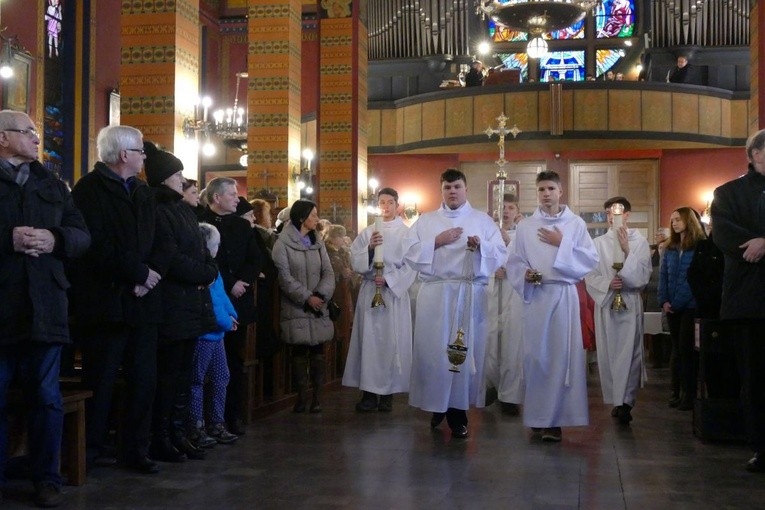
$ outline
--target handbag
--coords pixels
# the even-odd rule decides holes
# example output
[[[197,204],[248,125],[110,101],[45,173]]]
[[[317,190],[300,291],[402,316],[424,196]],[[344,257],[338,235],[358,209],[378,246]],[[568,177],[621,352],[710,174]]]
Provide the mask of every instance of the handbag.
[[[330,299],[327,305],[328,309],[329,316],[332,321],[337,321],[341,314],[341,308],[335,301]]]

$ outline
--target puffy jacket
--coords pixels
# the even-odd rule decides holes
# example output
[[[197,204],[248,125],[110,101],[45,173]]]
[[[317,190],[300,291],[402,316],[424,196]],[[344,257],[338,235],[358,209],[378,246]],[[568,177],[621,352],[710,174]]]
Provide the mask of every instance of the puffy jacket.
[[[672,309],[678,311],[696,308],[696,302],[693,296],[687,277],[688,270],[694,255],[695,249],[690,249],[682,252],[682,257],[678,250],[672,249],[666,249],[662,258],[660,272],[658,294],[658,302],[662,305],[666,302],[670,302]]]
[[[289,344],[316,345],[331,340],[334,335],[334,326],[329,316],[326,304],[334,292],[335,284],[334,273],[323,241],[317,239],[308,247],[304,246],[299,231],[290,223],[283,229],[274,246],[272,256],[278,271],[278,279],[281,292],[281,313],[280,317],[281,335],[284,342]],[[326,303],[318,313],[306,310],[306,301],[313,295],[320,295]]]
[[[232,322],[231,317],[237,318],[237,313],[231,301],[225,291],[222,277],[219,273],[217,277],[209,289],[210,293],[217,326],[215,330],[201,336],[199,340],[212,341],[219,341],[223,339],[226,332],[231,331],[232,327]]]

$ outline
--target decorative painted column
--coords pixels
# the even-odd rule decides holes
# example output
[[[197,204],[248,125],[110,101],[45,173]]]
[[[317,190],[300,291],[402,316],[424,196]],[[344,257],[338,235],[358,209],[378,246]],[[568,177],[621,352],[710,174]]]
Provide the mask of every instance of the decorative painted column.
[[[300,142],[301,102],[301,0],[248,0],[248,70],[249,78],[247,99],[248,109],[248,163],[247,188],[264,188],[268,178],[268,186],[279,198],[280,207],[299,199],[299,191],[291,177],[292,171],[299,171],[301,152]],[[282,202],[286,197],[287,203]]]
[[[199,0],[177,0],[173,2],[160,0],[144,0],[140,2],[123,0],[121,14],[121,66],[120,70],[121,124],[133,126],[141,130],[145,140],[150,140],[175,153],[184,162],[184,175],[198,180],[198,149],[195,141],[185,139],[181,128],[184,117],[193,115],[193,105],[199,94],[199,61],[200,43],[199,20]]]
[[[320,96],[318,122],[318,171],[321,184],[319,196],[319,206],[321,215],[326,218],[334,208],[336,221],[355,231],[367,226],[366,208],[359,203],[359,191],[367,195],[367,134],[368,130],[367,107],[367,49],[368,41],[366,23],[365,0],[335,0],[331,2],[321,2],[320,41]]]
[[[752,2],[752,6],[750,14],[750,60],[751,64],[750,79],[750,115],[751,123],[749,132],[753,133],[761,129],[765,128],[765,103],[760,96],[759,92],[765,85],[765,63],[760,63],[759,55],[765,55],[765,37],[761,37],[759,34],[760,27],[765,27],[765,8],[761,7],[760,2]]]

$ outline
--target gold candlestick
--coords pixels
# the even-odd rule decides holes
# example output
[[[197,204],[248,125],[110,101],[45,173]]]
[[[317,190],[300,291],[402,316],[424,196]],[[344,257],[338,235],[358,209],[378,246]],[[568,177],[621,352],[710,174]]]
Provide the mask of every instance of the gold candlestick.
[[[381,292],[382,284],[376,284],[376,290],[371,304],[371,308],[384,307],[386,306]],[[383,276],[384,262],[374,262],[373,266],[376,270],[376,279]]]
[[[614,299],[611,306],[611,310],[616,311],[625,311],[628,309],[624,301],[621,293],[621,289],[616,289]],[[621,262],[616,262],[612,264],[612,268],[616,270],[616,276],[618,276],[619,272],[623,267],[624,264]]]

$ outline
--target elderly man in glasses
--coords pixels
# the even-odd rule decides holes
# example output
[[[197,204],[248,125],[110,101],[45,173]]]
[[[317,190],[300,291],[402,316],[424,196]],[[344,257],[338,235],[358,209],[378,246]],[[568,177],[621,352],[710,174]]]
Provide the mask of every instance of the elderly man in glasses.
[[[40,140],[31,119],[24,113],[5,110],[0,112],[0,197],[0,234],[3,238],[0,254],[0,381],[0,486],[4,481],[8,442],[8,427],[5,413],[7,388],[16,373],[19,377],[28,409],[28,443],[31,477],[36,489],[35,502],[41,506],[57,506],[61,501],[61,480],[58,467],[63,425],[63,407],[58,380],[62,345],[69,343],[66,290],[69,286],[64,271],[64,262],[85,252],[90,242],[90,237],[82,216],[75,207],[66,185],[37,161]]]
[[[117,461],[107,447],[108,421],[113,386],[118,370],[121,366],[127,383],[124,399],[125,421],[121,425],[123,433],[123,457],[127,466],[141,473],[149,474],[159,472],[156,463],[148,457],[153,398],[156,382],[157,329],[161,316],[160,296],[157,287],[161,277],[156,268],[162,267],[158,257],[165,251],[155,235],[157,213],[154,195],[145,182],[135,177],[141,171],[145,158],[142,132],[130,126],[108,126],[100,131],[97,140],[99,161],[92,170],[78,181],[72,192],[75,203],[81,211],[93,236],[92,248],[72,269],[74,310],[82,343],[84,383],[95,393],[88,402],[86,430],[89,461],[98,467],[113,464]]]

